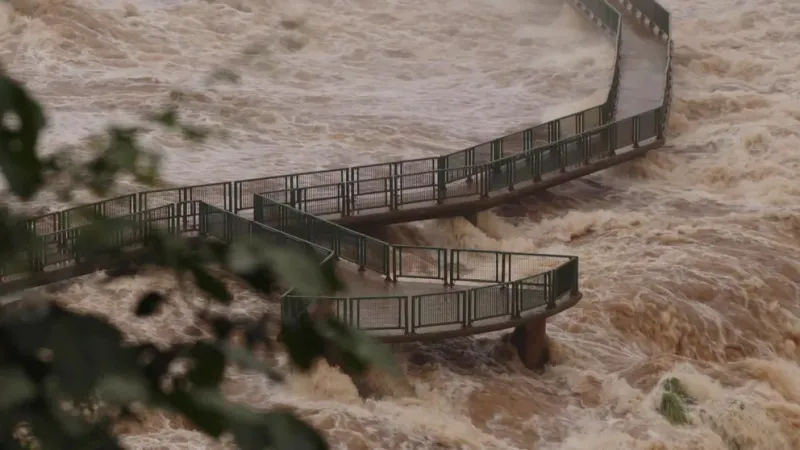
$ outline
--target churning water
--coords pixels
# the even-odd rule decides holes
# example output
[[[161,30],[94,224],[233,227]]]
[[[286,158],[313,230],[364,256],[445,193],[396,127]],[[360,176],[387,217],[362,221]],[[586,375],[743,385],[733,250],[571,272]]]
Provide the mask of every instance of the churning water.
[[[672,109],[670,145],[642,159],[551,191],[547,194],[482,215],[477,228],[459,219],[416,224],[429,243],[574,254],[581,256],[583,302],[550,322],[555,366],[542,375],[531,374],[499,343],[498,334],[402,349],[401,357],[410,386],[382,400],[361,401],[348,378],[323,364],[309,376],[293,376],[287,387],[268,386],[258,377],[232,373],[227,388],[233,398],[261,406],[289,406],[327,432],[337,449],[467,448],[472,449],[727,449],[790,450],[800,448],[800,187],[795,177],[800,167],[800,59],[800,4],[791,0],[663,0],[673,14],[675,96]],[[612,46],[559,0],[420,0],[216,1],[11,0],[0,15],[0,57],[12,74],[25,79],[49,110],[52,123],[45,144],[49,150],[66,144],[81,152],[81,137],[101,130],[110,120],[129,121],[146,109],[176,100],[194,121],[225,132],[202,146],[191,146],[168,133],[150,132],[146,142],[163,149],[169,181],[178,184],[210,182],[446,153],[597,103],[605,95],[611,68]],[[99,288],[89,282],[74,286],[65,294],[75,307],[107,313],[134,336],[155,335],[170,341],[192,332],[185,306],[175,305],[156,323],[139,324],[130,313],[131,302],[149,286],[172,288],[174,280],[155,274]],[[154,415],[143,425],[124,430],[128,444],[135,449],[224,449],[172,419]],[[656,412],[662,378],[677,376],[696,399],[691,426],[673,427]],[[267,307],[241,291],[238,312],[244,315]],[[240,83],[208,82],[221,67],[240,74]]]

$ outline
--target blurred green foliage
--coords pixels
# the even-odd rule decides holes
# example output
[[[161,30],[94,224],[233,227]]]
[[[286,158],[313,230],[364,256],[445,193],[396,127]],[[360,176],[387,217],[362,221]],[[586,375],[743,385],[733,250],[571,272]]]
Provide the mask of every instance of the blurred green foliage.
[[[227,400],[220,387],[228,367],[260,372],[270,381],[280,384],[284,375],[255,355],[255,348],[276,348],[268,324],[280,323],[283,347],[296,369],[309,370],[315,361],[333,352],[349,373],[364,372],[373,362],[393,371],[387,351],[367,336],[329,317],[272,318],[267,315],[234,322],[223,314],[211,314],[207,309],[197,310],[195,320],[213,331],[213,336],[163,347],[151,342],[127,343],[118,327],[101,317],[72,311],[46,298],[29,300],[31,307],[10,308],[0,306],[0,450],[26,448],[63,450],[124,448],[114,426],[155,408],[177,414],[211,438],[231,437],[239,449],[325,449],[328,445],[318,432],[289,412],[259,410]],[[147,186],[158,183],[159,155],[137,144],[138,128],[109,127],[106,136],[95,137],[92,157],[82,162],[66,151],[41,156],[38,143],[47,122],[44,109],[23,86],[0,70],[0,165],[12,200],[0,206],[0,265],[21,264],[19,253],[36,241],[36,236],[21,225],[28,218],[11,208],[31,201],[56,178],[63,183],[56,188],[61,197],[68,201],[77,190],[88,190],[101,197],[112,191],[118,179],[128,176]],[[319,267],[308,257],[251,241],[227,245],[211,242],[191,245],[185,240],[153,231],[145,240],[158,265],[173,272],[183,284],[191,281],[212,302],[227,306],[236,300],[226,285],[209,267],[221,267],[264,296],[273,296],[278,287],[301,281],[306,289],[321,294],[330,293],[340,285],[332,269]],[[119,255],[123,250],[97,244],[114,241],[103,237],[130,225],[99,217],[88,217],[93,223],[92,238],[85,244],[92,254]],[[181,122],[178,109],[170,107],[145,117],[153,124],[180,132],[188,140],[203,141],[205,131]],[[171,294],[154,290],[141,296],[134,313],[145,320],[159,312],[162,304],[179,300]],[[138,268],[106,272],[110,278],[136,276]],[[246,338],[241,342],[231,338],[238,329]],[[188,367],[186,371],[174,371],[175,366]]]

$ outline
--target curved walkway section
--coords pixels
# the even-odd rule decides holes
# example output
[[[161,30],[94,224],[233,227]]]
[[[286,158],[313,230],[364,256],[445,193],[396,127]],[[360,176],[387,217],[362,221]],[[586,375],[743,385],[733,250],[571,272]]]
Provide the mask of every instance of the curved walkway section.
[[[537,322],[534,338],[545,341],[543,319],[572,305],[579,299],[577,257],[390,245],[351,230],[344,225],[385,224],[474,213],[518,197],[624,162],[663,144],[671,94],[670,52],[670,15],[654,0],[624,0],[616,9],[604,0],[569,0],[609,35],[616,46],[616,62],[607,99],[601,105],[452,154],[438,157],[161,190],[131,194],[31,219],[26,226],[38,236],[39,244],[22,255],[28,269],[15,271],[5,267],[0,275],[0,290],[6,292],[93,272],[97,267],[85,267],[75,243],[87,229],[86,214],[105,216],[131,225],[117,236],[118,245],[132,249],[140,248],[144,236],[156,230],[186,236],[198,235],[229,242],[239,239],[262,238],[276,245],[295,247],[318,254],[320,265],[343,260],[400,285],[411,279],[434,280],[443,287],[430,294],[418,294],[419,286],[388,296],[346,296],[308,299],[285,293],[282,312],[290,315],[307,309],[310,303],[328,309],[346,321],[390,341],[431,339],[483,332]],[[523,327],[518,327],[513,339],[525,339]]]

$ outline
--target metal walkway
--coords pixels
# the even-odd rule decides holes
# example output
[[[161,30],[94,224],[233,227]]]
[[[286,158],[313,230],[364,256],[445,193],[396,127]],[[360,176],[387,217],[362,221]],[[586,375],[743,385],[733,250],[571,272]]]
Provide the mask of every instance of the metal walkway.
[[[437,249],[428,273],[403,264],[404,254],[413,256],[414,246],[394,246],[353,230],[435,218],[469,215],[642,156],[649,150],[663,145],[671,97],[671,67],[670,14],[654,0],[594,0],[572,0],[585,16],[605,31],[619,37],[618,60],[607,102],[464,150],[441,156],[311,172],[139,192],[33,218],[25,226],[38,237],[40,246],[24,252],[28,269],[0,272],[0,291],[12,291],[83,275],[97,269],[83,264],[75,243],[86,225],[81,211],[135,222],[136,228],[120,236],[121,247],[140,248],[144,230],[156,229],[180,235],[199,235],[228,242],[260,236],[274,244],[299,246],[320,253],[325,261],[349,261],[365,271],[339,267],[350,289],[327,299],[340,316],[387,341],[441,339],[509,328],[538,317],[548,317],[574,305],[580,299],[577,258],[554,255],[526,255],[494,251],[494,271],[485,277],[461,275],[476,268],[458,266],[461,255],[481,250]],[[533,266],[534,272],[519,273],[516,257],[549,258],[556,266]],[[309,303],[291,301],[299,298],[288,292],[284,298],[288,314]],[[495,280],[484,283],[463,283],[464,279]],[[423,282],[409,281],[409,276],[428,279]]]

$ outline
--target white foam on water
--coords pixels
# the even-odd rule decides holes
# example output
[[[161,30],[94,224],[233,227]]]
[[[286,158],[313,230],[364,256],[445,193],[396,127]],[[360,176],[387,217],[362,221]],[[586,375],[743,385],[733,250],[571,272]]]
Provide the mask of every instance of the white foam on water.
[[[671,147],[589,178],[596,183],[576,182],[520,203],[511,218],[484,212],[476,227],[461,219],[415,224],[411,239],[457,246],[579,255],[583,302],[552,320],[549,328],[556,365],[542,375],[530,374],[498,340],[500,334],[397,349],[412,390],[380,401],[361,401],[348,378],[324,364],[307,376],[293,375],[287,387],[268,386],[258,377],[231,373],[229,395],[259,406],[288,405],[326,432],[336,448],[613,449],[800,449],[800,305],[797,301],[800,278],[800,192],[795,175],[800,166],[797,97],[800,5],[787,1],[663,0],[673,13],[675,97],[671,117]],[[195,148],[166,133],[152,133],[147,142],[164,150],[168,180],[181,184],[226,180],[445,153],[587,106],[603,96],[612,63],[612,46],[560,1],[470,0],[454,2],[323,0],[310,2],[236,0],[146,2],[14,0],[0,12],[0,59],[44,101],[53,122],[44,143],[48,150],[68,143],[81,152],[80,138],[116,120],[132,120],[139,112],[167,102],[176,89],[188,117],[230,134]],[[175,305],[156,323],[139,323],[129,311],[136,295],[151,287],[169,288],[175,281],[157,274],[100,288],[85,280],[65,293],[65,301],[79,308],[108,314],[132,335],[180,339],[191,327],[188,311]],[[133,449],[233,449],[229,442],[213,443],[171,418],[152,415],[144,425],[126,430],[126,441]],[[672,427],[656,411],[663,379],[678,377],[698,403],[690,410],[691,426]],[[221,66],[232,68],[243,77],[239,85],[207,84],[208,73]],[[270,308],[246,292],[236,292],[238,312],[250,314]],[[282,18],[299,23],[292,31],[277,26]]]

